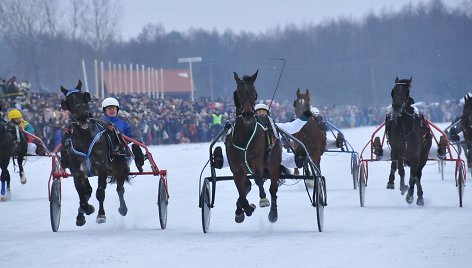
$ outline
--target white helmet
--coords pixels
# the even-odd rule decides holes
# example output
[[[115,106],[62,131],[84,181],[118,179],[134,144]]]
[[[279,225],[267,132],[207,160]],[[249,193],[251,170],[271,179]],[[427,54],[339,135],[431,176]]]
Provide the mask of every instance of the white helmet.
[[[256,104],[255,107],[255,111],[262,109],[267,111],[268,113],[269,111],[269,109],[267,105],[263,103],[258,103],[260,104]]]
[[[112,97],[109,97],[105,99],[102,102],[102,108],[104,111],[106,107],[111,106],[116,106],[119,111],[119,108],[120,106],[118,100],[116,100],[116,99]]]
[[[319,109],[313,106],[312,106],[310,110],[311,111],[313,115],[318,116],[320,113]]]

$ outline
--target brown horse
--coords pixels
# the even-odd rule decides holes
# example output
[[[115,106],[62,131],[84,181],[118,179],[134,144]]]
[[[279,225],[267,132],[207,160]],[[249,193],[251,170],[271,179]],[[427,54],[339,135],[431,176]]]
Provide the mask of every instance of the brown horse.
[[[239,194],[239,197],[236,203],[235,220],[238,223],[244,222],[245,215],[251,216],[254,211],[256,206],[248,203],[247,195],[251,189],[251,183],[247,175],[252,174],[256,183],[260,188],[263,184],[263,178],[266,171],[269,175],[271,182],[269,190],[271,197],[270,211],[268,217],[271,222],[276,222],[278,217],[277,208],[277,201],[278,181],[280,177],[281,149],[280,139],[275,140],[273,145],[266,144],[266,134],[263,124],[260,123],[255,113],[255,103],[257,95],[254,83],[257,77],[258,71],[253,76],[244,76],[241,80],[236,72],[234,78],[237,84],[235,96],[240,104],[238,109],[240,110],[232,128],[229,132],[225,141],[226,152],[229,164],[234,177],[234,181]]]
[[[432,142],[432,135],[429,126],[424,120],[423,116],[414,112],[413,107],[410,106],[412,100],[409,94],[412,79],[401,79],[395,78],[395,84],[391,92],[392,100],[392,113],[387,120],[386,125],[387,138],[391,148],[391,156],[392,162],[396,162],[400,176],[401,184],[400,188],[404,194],[403,188],[405,188],[404,178],[405,176],[404,165],[410,166],[410,175],[408,191],[406,198],[407,203],[411,203],[413,200],[414,187],[417,186],[417,205],[424,206],[423,192],[421,182],[422,170],[427,161]],[[393,179],[390,175],[389,182],[393,183]],[[395,173],[394,169],[391,173]]]
[[[297,118],[301,120],[307,120],[306,124],[296,133],[292,135],[300,140],[304,144],[314,163],[320,168],[321,157],[325,150],[327,141],[326,134],[327,126],[320,115],[313,115],[311,111],[311,104],[310,106],[311,99],[309,90],[307,88],[304,94],[298,89],[296,93],[297,98],[295,100],[293,104]],[[303,154],[303,149],[295,145],[295,155]]]

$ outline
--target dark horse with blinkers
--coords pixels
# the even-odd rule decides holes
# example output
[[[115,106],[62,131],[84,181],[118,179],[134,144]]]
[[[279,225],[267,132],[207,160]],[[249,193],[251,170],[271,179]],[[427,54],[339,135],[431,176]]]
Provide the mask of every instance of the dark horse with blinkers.
[[[8,168],[10,162],[10,158],[16,157],[19,170],[20,179],[22,184],[25,184],[27,180],[24,171],[23,166],[24,158],[27,153],[27,140],[20,126],[15,125],[10,122],[4,122],[3,119],[0,119],[0,156],[1,178],[1,186],[0,201],[4,201],[10,198],[11,193],[10,190],[10,184],[11,180],[10,175]]]
[[[226,152],[229,164],[234,177],[234,181],[239,194],[236,204],[235,220],[238,224],[244,221],[245,215],[251,216],[254,211],[256,206],[247,200],[247,195],[251,189],[251,183],[247,175],[252,174],[256,183],[260,188],[263,184],[263,178],[265,174],[269,175],[271,182],[269,190],[271,197],[270,211],[268,217],[271,222],[276,222],[278,217],[277,208],[277,201],[278,181],[280,177],[281,149],[281,144],[279,139],[275,139],[273,144],[267,144],[267,134],[265,126],[269,124],[267,117],[260,117],[255,114],[255,103],[257,95],[254,83],[257,77],[258,71],[253,76],[244,76],[241,80],[236,72],[234,78],[237,84],[235,96],[239,102],[238,114],[232,127],[229,131],[225,142]]]
[[[461,119],[461,128],[463,132],[465,144],[465,151],[468,167],[468,168],[472,168],[472,97],[468,94],[465,95],[464,100],[463,113]]]
[[[92,193],[92,189],[88,177],[98,175],[98,187],[96,190],[96,197],[99,202],[99,209],[96,221],[98,223],[105,223],[106,219],[104,207],[105,191],[107,184],[107,179],[110,175],[114,181],[116,181],[120,205],[118,210],[121,215],[125,216],[128,210],[124,199],[124,182],[128,180],[129,169],[125,155],[114,154],[114,148],[119,142],[119,138],[116,133],[112,124],[98,119],[91,118],[90,112],[88,104],[91,99],[90,94],[81,90],[82,84],[80,80],[74,89],[69,90],[61,86],[61,90],[66,98],[61,104],[62,108],[71,112],[72,124],[69,130],[69,136],[63,145],[63,149],[60,157],[67,158],[60,161],[68,164],[62,168],[68,167],[73,175],[75,187],[79,196],[80,204],[76,221],[76,226],[82,226],[86,222],[84,214],[89,215],[95,211],[94,207],[88,202]]]
[[[412,79],[398,79],[398,76],[395,80],[395,85],[391,91],[392,101],[392,112],[390,116],[386,121],[387,138],[391,148],[391,159],[397,163],[401,182],[402,195],[407,188],[404,181],[405,175],[404,165],[410,166],[410,175],[408,191],[406,198],[407,203],[412,203],[415,185],[417,186],[417,205],[424,206],[423,192],[421,184],[422,170],[427,161],[432,142],[432,137],[431,130],[421,114],[417,114],[410,105],[413,99],[409,96]],[[390,176],[389,181],[393,184],[394,176]],[[395,172],[395,170],[391,170],[391,174]]]

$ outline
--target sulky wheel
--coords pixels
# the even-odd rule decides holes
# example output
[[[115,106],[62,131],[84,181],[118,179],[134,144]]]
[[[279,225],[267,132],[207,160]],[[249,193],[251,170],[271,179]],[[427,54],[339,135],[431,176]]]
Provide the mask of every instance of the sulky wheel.
[[[319,232],[322,232],[324,227],[324,208],[326,204],[326,190],[325,181],[324,177],[320,176],[316,177],[315,178],[315,185],[313,189],[313,207],[314,205],[316,209],[317,221],[317,225]]]
[[[59,228],[60,223],[61,211],[61,184],[60,179],[54,179],[51,185],[50,194],[50,215],[51,225],[53,232],[57,232]]]
[[[359,186],[360,204],[361,207],[364,207],[365,199],[365,195],[366,179],[365,166],[361,164],[359,176],[359,183],[358,181]]]
[[[202,224],[203,232],[206,233],[208,232],[210,223],[211,207],[211,197],[210,192],[211,194],[211,188],[210,183],[208,179],[205,179],[203,183],[203,184],[200,197],[200,206],[202,210],[201,217],[202,215]]]
[[[357,189],[357,178],[359,170],[359,161],[357,153],[352,153],[351,156],[351,172],[353,180],[353,188],[356,189]]]
[[[165,229],[166,228],[167,220],[168,200],[168,194],[166,184],[166,179],[165,177],[161,177],[159,181],[158,192],[158,200],[159,220],[161,228],[161,229]]]
[[[461,208],[463,203],[464,185],[464,166],[462,162],[459,165],[459,167],[457,177],[457,182],[456,180],[459,197],[459,204]]]

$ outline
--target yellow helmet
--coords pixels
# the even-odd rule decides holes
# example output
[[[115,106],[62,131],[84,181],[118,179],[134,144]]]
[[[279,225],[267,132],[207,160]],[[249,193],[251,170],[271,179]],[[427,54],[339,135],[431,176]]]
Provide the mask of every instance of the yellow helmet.
[[[13,109],[9,111],[7,115],[9,121],[14,120],[12,119],[22,118],[22,116],[21,112],[17,109]]]

